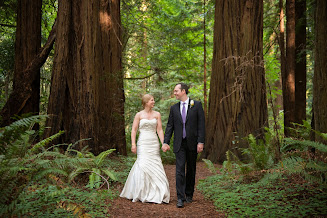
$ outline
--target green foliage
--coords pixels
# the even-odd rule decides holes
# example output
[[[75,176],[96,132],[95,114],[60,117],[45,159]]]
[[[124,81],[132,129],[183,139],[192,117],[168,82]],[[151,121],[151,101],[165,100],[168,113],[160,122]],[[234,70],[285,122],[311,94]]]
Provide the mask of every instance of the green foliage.
[[[98,155],[96,157],[93,153],[89,152],[85,152],[85,153],[69,148],[72,146],[68,146],[67,152],[76,152],[77,154],[77,158],[85,159],[83,158],[89,159],[89,161],[88,166],[82,166],[77,168],[73,171],[71,173],[69,176],[69,180],[71,181],[77,176],[82,173],[86,172],[90,173],[89,177],[89,181],[87,187],[91,188],[91,189],[95,188],[99,188],[102,183],[102,179],[103,181],[104,179],[107,184],[109,190],[109,186],[108,179],[109,178],[114,181],[118,180],[117,179],[114,172],[106,168],[102,168],[105,158],[114,151],[116,150],[114,149],[110,149],[102,152]],[[106,180],[102,175],[103,173],[109,177]]]
[[[109,190],[87,190],[75,187],[68,186],[66,187],[62,187],[45,183],[47,181],[42,181],[42,186],[36,183],[32,184],[20,194],[18,198],[10,205],[1,209],[0,214],[10,214],[18,216],[53,217],[76,217],[74,216],[83,217],[107,217],[108,215],[110,205],[110,200],[118,195]]]
[[[89,203],[94,209],[95,205],[102,205],[106,212],[102,209],[98,212],[92,212],[102,216],[108,212],[104,203],[98,201],[103,200],[106,195],[110,196],[110,190],[104,192],[100,190],[94,191],[87,191],[84,189],[74,189],[71,185],[73,180],[78,175],[88,171],[94,176],[92,181],[96,187],[100,182],[97,177],[98,176],[107,181],[101,174],[106,175],[113,180],[118,180],[113,171],[109,169],[109,165],[106,157],[114,150],[109,150],[95,156],[91,153],[84,151],[80,152],[72,149],[73,144],[69,145],[66,153],[60,153],[57,148],[59,146],[48,146],[52,141],[64,132],[60,132],[33,145],[29,139],[36,133],[31,129],[35,123],[39,123],[47,117],[40,115],[21,119],[1,129],[0,139],[2,148],[2,152],[0,156],[0,172],[1,176],[0,183],[1,196],[0,201],[0,216],[5,216],[10,214],[18,216],[34,215],[37,216],[47,216],[52,213],[58,216],[76,213],[86,211],[91,213],[91,209],[87,209]],[[79,201],[81,197],[86,198],[90,198],[91,202]],[[42,193],[45,189],[46,194]]]
[[[273,165],[274,154],[273,147],[271,143],[271,135],[269,131],[266,131],[264,139],[256,139],[251,133],[247,138],[250,147],[242,149],[242,152],[250,157],[250,162],[254,164],[254,168],[257,169],[267,169]]]
[[[226,152],[226,160],[223,164],[223,171],[227,174],[235,174],[240,173],[244,175],[256,170],[261,170],[268,169],[273,166],[274,162],[275,155],[274,150],[274,146],[272,140],[272,135],[268,129],[266,129],[265,137],[262,139],[257,139],[251,134],[246,138],[250,144],[247,148],[240,148],[243,155],[247,157],[247,162],[241,161],[233,152],[229,151]]]
[[[207,159],[202,159],[202,160],[206,165],[210,172],[214,174],[218,174],[217,173],[218,170],[211,161]]]
[[[317,182],[323,184],[327,184],[327,166],[326,159],[322,158],[327,154],[327,145],[317,142],[306,140],[297,140],[286,138],[285,143],[281,149],[285,152],[284,157],[280,164],[285,173],[292,175],[293,174],[297,174],[302,176],[308,181],[313,182]],[[317,158],[313,159],[313,154],[310,150],[311,148],[315,148]],[[320,151],[322,157],[320,159],[318,155]]]
[[[326,186],[318,185],[313,185],[309,183],[293,183],[292,179],[288,179],[285,177],[273,180],[267,184],[257,183],[243,184],[236,180],[228,180],[222,175],[216,175],[199,182],[197,187],[200,191],[204,192],[205,196],[213,200],[216,207],[230,217],[307,217],[323,215],[327,213],[327,191]]]
[[[248,149],[244,150],[248,155],[252,156],[249,163],[246,164],[242,162],[230,151],[226,152],[227,159],[224,163],[221,173],[201,181],[198,187],[206,196],[213,200],[216,207],[220,210],[227,212],[228,216],[263,217],[307,217],[323,215],[327,214],[327,164],[326,159],[327,145],[320,143],[307,140],[298,140],[286,138],[281,148],[282,158],[279,163],[273,165],[272,160],[274,155],[267,152],[268,147],[263,148],[263,141],[257,140],[251,134],[248,138],[250,145]],[[309,132],[305,128],[308,124],[304,123],[302,132]],[[311,147],[315,149],[315,155],[310,151]],[[266,142],[270,141],[269,135],[265,137]],[[326,134],[316,132],[324,138]],[[270,158],[270,162],[266,160]]]

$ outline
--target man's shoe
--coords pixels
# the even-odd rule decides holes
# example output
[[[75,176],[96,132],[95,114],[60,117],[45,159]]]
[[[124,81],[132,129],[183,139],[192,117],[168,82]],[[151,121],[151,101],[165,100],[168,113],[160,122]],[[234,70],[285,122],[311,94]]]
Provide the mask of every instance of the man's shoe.
[[[188,203],[192,203],[192,197],[188,196],[186,196],[186,202]]]
[[[182,199],[178,199],[177,204],[177,208],[183,208],[184,206],[183,200]]]

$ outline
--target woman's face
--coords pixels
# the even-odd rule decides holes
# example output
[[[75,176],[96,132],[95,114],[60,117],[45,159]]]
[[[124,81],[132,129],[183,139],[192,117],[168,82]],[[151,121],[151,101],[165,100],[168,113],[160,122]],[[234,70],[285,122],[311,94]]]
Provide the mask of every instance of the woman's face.
[[[146,104],[147,107],[153,108],[155,104],[154,98],[151,98]]]

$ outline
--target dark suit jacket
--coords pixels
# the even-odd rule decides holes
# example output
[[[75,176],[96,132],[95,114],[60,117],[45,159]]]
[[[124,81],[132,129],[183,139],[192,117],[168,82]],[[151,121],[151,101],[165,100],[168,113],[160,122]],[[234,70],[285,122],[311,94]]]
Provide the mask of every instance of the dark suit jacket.
[[[186,133],[187,145],[190,150],[197,151],[197,143],[205,143],[205,118],[204,113],[201,102],[195,100],[193,106],[190,105],[191,99],[189,99],[189,103],[187,112],[185,128],[186,128]],[[175,153],[179,151],[182,141],[183,123],[181,114],[180,109],[180,102],[171,107],[169,116],[166,128],[164,139],[164,143],[169,144],[173,133],[174,133],[173,150]]]

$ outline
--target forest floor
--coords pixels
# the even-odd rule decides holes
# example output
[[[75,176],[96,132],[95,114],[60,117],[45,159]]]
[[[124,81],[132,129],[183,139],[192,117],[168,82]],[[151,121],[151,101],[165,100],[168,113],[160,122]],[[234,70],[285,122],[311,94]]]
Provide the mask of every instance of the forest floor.
[[[164,165],[165,171],[169,181],[170,189],[170,200],[169,204],[157,204],[151,203],[133,202],[127,199],[118,197],[118,198],[113,200],[111,209],[109,213],[113,217],[227,217],[222,213],[217,211],[213,204],[213,202],[205,198],[196,188],[195,190],[192,203],[185,203],[183,208],[176,208],[177,200],[176,190],[175,183],[175,165]],[[212,174],[205,165],[205,162],[197,162],[196,183],[197,186],[199,180],[203,179]],[[124,185],[117,187],[119,192],[120,193]]]

